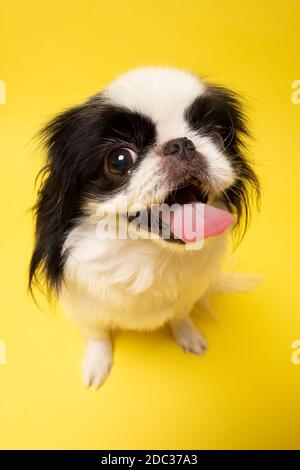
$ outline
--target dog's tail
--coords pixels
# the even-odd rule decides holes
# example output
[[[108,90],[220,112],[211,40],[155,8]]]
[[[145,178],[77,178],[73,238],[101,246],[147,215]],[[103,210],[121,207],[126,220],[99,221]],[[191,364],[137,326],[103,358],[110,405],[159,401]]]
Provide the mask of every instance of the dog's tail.
[[[233,273],[229,272],[223,272],[217,279],[210,288],[208,293],[221,293],[248,292],[254,290],[257,286],[263,282],[263,277],[258,275],[250,274]]]
[[[219,293],[245,293],[254,290],[257,286],[263,282],[263,277],[258,275],[223,272],[212,285],[206,293],[197,303],[200,306],[212,317],[217,321],[219,321],[218,316],[215,311],[210,300],[210,294]]]

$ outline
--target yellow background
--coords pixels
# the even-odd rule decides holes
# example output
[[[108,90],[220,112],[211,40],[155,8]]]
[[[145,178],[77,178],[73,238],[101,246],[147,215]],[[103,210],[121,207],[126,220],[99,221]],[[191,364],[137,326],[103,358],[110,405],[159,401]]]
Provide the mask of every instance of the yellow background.
[[[7,345],[7,365],[0,365],[0,448],[299,448],[299,405],[300,367],[291,363],[291,341],[300,338],[299,285],[299,235],[300,105],[291,104],[292,82],[300,77],[299,55],[300,45],[300,5],[298,0],[206,1],[199,0],[57,1],[0,1],[0,77],[7,85],[7,103],[0,106],[1,295],[0,302],[0,337]],[[167,64],[190,69],[237,90],[247,97],[255,140],[252,146],[263,188],[263,205],[260,215],[256,214],[245,240],[234,254],[234,267],[241,272],[261,273],[266,281],[252,293],[218,296],[212,301],[220,319],[217,323],[203,312],[198,321],[209,341],[210,351],[202,358],[183,354],[165,331],[149,334],[119,333],[115,340],[115,364],[108,380],[100,391],[84,390],[81,379],[80,366],[83,346],[81,337],[75,326],[66,320],[60,308],[55,313],[45,304],[45,314],[38,310],[26,293],[26,271],[32,243],[32,217],[27,211],[34,201],[33,181],[42,159],[31,139],[46,120],[63,108],[76,103],[99,90],[120,73],[133,67],[149,64]]]

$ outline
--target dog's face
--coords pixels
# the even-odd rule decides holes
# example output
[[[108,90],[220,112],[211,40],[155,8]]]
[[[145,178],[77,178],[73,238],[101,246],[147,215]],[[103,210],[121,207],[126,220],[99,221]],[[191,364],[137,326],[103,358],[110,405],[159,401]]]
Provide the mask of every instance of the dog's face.
[[[232,92],[223,88],[206,84],[190,73],[174,69],[153,67],[135,70],[120,77],[105,90],[85,103],[58,116],[43,131],[48,149],[47,176],[42,187],[37,205],[37,241],[40,245],[31,269],[33,276],[41,263],[51,263],[51,257],[59,257],[65,237],[81,215],[106,203],[115,204],[122,198],[130,203],[139,203],[144,206],[166,202],[183,204],[195,201],[221,200],[239,218],[244,212],[247,216],[248,200],[248,184],[257,186],[256,177],[242,153],[242,138],[247,132],[238,100]],[[46,239],[50,247],[47,254],[41,254]]]
[[[102,137],[104,146],[102,153],[103,161],[103,177],[111,184],[112,194],[126,196],[130,202],[138,201],[148,206],[156,202],[161,203],[167,199],[171,191],[193,183],[205,199],[209,194],[217,195],[233,184],[235,177],[235,164],[231,160],[226,148],[226,141],[231,137],[233,124],[229,113],[237,110],[226,109],[225,96],[220,101],[220,96],[216,96],[216,90],[210,89],[195,77],[182,71],[166,69],[144,69],[129,73],[116,81],[103,93],[101,99],[106,101],[107,110],[102,117],[105,127]]]

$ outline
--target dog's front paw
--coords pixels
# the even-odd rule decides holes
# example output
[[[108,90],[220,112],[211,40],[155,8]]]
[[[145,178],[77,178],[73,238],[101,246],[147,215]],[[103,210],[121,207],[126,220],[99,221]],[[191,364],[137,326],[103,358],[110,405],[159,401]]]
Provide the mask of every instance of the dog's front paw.
[[[189,352],[198,355],[202,355],[206,350],[208,346],[206,340],[200,332],[189,318],[184,318],[186,319],[177,320],[171,323],[171,327],[174,338],[176,342],[185,352]]]
[[[111,367],[112,363],[112,349],[111,344],[109,340],[104,340],[100,341],[96,340],[88,340],[82,367],[83,378],[84,384],[87,387],[92,386],[96,389],[101,385],[107,376]]]

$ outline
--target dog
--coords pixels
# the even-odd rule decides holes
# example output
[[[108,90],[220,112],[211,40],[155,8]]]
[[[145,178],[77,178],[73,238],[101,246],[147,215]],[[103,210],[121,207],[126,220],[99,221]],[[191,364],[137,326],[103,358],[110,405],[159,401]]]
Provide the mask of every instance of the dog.
[[[40,131],[47,155],[35,208],[36,225],[34,249],[30,263],[29,286],[31,291],[36,284],[56,294],[69,317],[79,324],[86,341],[82,372],[85,385],[97,388],[107,376],[112,364],[112,346],[110,334],[114,329],[135,330],[154,330],[168,324],[176,343],[184,350],[201,356],[207,348],[206,341],[189,316],[193,306],[207,294],[222,276],[222,264],[233,230],[242,223],[246,226],[254,193],[259,197],[259,181],[245,152],[245,138],[248,132],[240,98],[230,89],[208,83],[190,72],[168,67],[144,67],[126,73],[115,80],[105,89],[83,103],[61,113]],[[118,215],[115,227],[125,226],[125,236],[104,236],[103,225],[112,225]],[[167,209],[176,206],[164,221],[160,214],[160,205]],[[155,205],[153,223],[150,227],[148,216]],[[170,235],[162,236],[167,227]],[[183,230],[189,225],[188,235]]]

